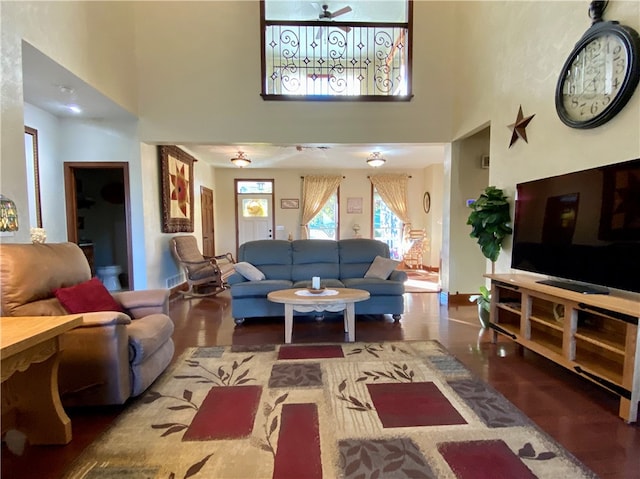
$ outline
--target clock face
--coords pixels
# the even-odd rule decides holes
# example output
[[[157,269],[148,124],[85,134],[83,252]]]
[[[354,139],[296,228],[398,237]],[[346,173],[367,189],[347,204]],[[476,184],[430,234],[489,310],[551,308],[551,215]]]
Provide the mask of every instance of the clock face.
[[[557,113],[564,124],[574,128],[593,128],[601,125],[613,118],[625,105],[632,96],[640,77],[639,57],[640,53],[640,38],[635,30],[612,21],[596,23],[585,33],[569,56],[562,69],[556,88],[555,100]]]
[[[615,35],[607,34],[593,39],[580,50],[566,72],[562,88],[562,102],[568,118],[578,122],[582,122],[593,119],[603,112],[621,92],[629,64],[628,54],[621,38]]]

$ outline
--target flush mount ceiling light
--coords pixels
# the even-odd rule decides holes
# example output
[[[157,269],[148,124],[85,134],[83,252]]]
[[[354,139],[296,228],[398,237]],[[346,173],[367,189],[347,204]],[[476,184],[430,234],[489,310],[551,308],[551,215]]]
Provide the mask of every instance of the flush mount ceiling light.
[[[386,161],[381,155],[380,152],[373,152],[370,157],[366,160],[368,165],[375,168],[382,166]]]
[[[237,157],[232,158],[230,161],[236,166],[240,168],[243,168],[247,166],[251,163],[251,160],[250,160],[244,156],[244,152],[240,151],[239,150]]]

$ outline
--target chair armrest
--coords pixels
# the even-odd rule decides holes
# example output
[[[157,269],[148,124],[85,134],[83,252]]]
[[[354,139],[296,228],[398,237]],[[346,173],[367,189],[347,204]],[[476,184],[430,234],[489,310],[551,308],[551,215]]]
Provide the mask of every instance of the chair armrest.
[[[113,311],[105,311],[103,312],[99,312],[81,313],[83,321],[77,328],[89,328],[109,326],[120,324],[126,325],[131,323],[131,319],[127,314]]]
[[[168,315],[169,307],[169,300],[170,290],[166,289],[153,289],[149,290],[143,290],[116,292],[112,293],[113,297],[135,318],[140,318],[152,314],[162,313]]]
[[[233,256],[230,252],[228,252],[223,254],[214,256],[213,258],[216,260],[226,260],[230,263],[235,264],[236,262]]]
[[[408,276],[406,272],[398,270],[393,270],[388,279],[394,281],[403,282],[403,283],[407,281],[408,280]]]

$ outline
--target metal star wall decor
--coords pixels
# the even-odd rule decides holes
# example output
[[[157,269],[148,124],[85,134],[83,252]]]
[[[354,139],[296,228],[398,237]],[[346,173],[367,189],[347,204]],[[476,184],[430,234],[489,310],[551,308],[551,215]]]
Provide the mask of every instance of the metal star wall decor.
[[[521,105],[520,105],[519,109],[515,123],[508,126],[508,128],[512,129],[512,134],[509,146],[509,148],[521,137],[527,144],[526,128],[536,114],[524,118]]]

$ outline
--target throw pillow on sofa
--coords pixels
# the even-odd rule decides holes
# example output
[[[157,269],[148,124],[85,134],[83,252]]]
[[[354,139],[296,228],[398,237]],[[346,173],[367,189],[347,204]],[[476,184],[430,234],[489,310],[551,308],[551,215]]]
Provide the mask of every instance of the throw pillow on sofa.
[[[53,293],[68,313],[72,314],[105,311],[109,311],[124,312],[122,306],[117,302],[98,278],[95,277],[89,280],[70,287],[54,289]]]
[[[234,265],[234,270],[247,279],[251,281],[260,281],[266,278],[263,272],[251,264],[247,262],[239,262]]]
[[[364,276],[364,278],[375,278],[384,280],[388,279],[392,272],[401,262],[388,258],[384,258],[380,256],[376,256],[374,260]]]

